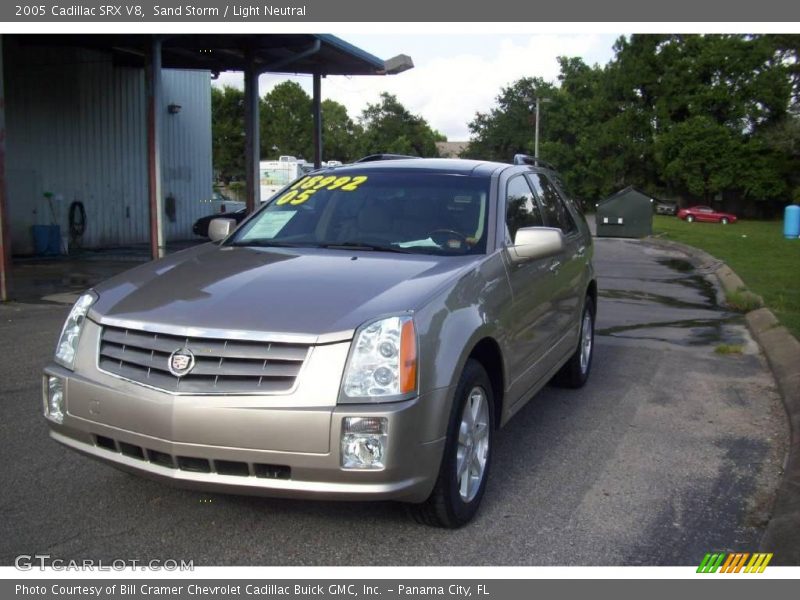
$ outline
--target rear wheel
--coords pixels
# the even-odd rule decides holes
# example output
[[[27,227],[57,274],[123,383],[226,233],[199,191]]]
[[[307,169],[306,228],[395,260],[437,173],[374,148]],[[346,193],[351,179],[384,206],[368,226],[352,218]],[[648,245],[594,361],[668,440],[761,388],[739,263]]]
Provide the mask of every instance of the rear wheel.
[[[555,376],[554,383],[560,386],[570,388],[580,388],[587,382],[591,368],[594,345],[594,333],[595,309],[593,299],[587,295],[582,316],[578,346],[574,354]]]
[[[726,225],[730,222],[729,221],[727,217],[722,217],[720,222],[722,223],[720,224]]]
[[[686,217],[686,221],[690,223],[694,221],[695,219],[693,215],[687,215]]]
[[[412,515],[418,522],[428,525],[456,529],[471,520],[477,511],[485,489],[490,463],[494,422],[494,402],[490,380],[483,366],[471,358],[465,366],[457,387],[454,405],[449,423],[445,449],[438,478],[432,493],[424,503],[411,506]]]

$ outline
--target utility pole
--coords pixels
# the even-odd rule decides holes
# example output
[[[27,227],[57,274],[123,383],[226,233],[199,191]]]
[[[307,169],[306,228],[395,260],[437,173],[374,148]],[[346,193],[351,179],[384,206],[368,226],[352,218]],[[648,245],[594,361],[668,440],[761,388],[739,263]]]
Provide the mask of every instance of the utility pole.
[[[537,97],[535,101],[535,137],[534,154],[534,158],[538,159],[539,155],[539,129],[540,107],[540,99]]]
[[[535,129],[534,152],[534,158],[537,159],[539,158],[539,142],[540,120],[540,103],[545,102],[543,103],[551,102],[551,98],[541,98],[537,96],[535,99]]]

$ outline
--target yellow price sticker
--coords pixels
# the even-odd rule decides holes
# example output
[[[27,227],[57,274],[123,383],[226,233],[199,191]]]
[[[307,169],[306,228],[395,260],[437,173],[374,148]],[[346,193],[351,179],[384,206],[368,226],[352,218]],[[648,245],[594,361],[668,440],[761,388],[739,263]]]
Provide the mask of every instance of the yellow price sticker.
[[[341,186],[342,191],[354,191],[363,183],[368,179],[367,176],[356,176],[349,182]]]
[[[300,187],[305,181],[309,179],[309,176],[304,176],[296,182],[291,186],[290,190],[294,190]]]
[[[305,176],[293,184],[289,190],[276,200],[276,205],[280,206],[289,203],[292,205],[299,205],[309,200],[315,192],[324,189],[331,191],[337,190],[346,191],[354,191],[358,189],[360,185],[368,180],[368,176],[338,176],[332,175],[326,176],[319,175],[315,176]]]
[[[296,190],[290,190],[279,198],[276,202],[277,206],[283,205],[287,203],[297,196],[299,192]]]

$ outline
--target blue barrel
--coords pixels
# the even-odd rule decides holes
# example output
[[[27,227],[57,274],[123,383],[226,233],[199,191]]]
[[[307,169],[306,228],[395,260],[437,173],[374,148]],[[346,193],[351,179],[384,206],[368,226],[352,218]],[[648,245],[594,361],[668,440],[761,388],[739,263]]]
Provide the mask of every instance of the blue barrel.
[[[796,205],[790,205],[785,208],[784,221],[784,236],[788,239],[797,239],[800,235],[800,206]]]
[[[60,225],[49,225],[48,248],[48,254],[53,255],[60,255],[62,252],[62,243]]]
[[[34,250],[37,255],[57,255],[61,253],[61,239],[60,226],[56,225],[32,225],[32,231],[34,246]]]

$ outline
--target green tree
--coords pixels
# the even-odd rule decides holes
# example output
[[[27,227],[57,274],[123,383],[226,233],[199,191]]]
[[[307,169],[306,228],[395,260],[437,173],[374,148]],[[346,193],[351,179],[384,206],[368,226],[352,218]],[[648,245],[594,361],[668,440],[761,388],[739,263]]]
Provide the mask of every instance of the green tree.
[[[762,141],[762,134],[784,120],[792,98],[792,82],[785,52],[775,36],[709,35],[634,36],[617,44],[614,65],[617,75],[616,98],[629,99],[633,95],[642,99],[644,111],[650,113],[652,139],[647,145],[653,149],[656,171],[648,177],[650,185],[689,193],[710,202],[714,195],[726,191],[737,191],[752,200],[777,198],[786,192],[788,174],[785,162]]]
[[[423,157],[438,157],[436,141],[445,141],[446,137],[431,128],[425,119],[411,113],[391,94],[383,91],[378,104],[370,104],[363,110],[360,120],[360,125],[363,129],[359,145],[361,154],[391,153],[404,154]]]
[[[310,159],[313,155],[313,132],[312,99],[299,84],[293,81],[286,81],[277,85],[260,100],[260,139],[262,159],[277,159],[279,155],[291,155],[300,158]]]
[[[789,174],[783,180],[789,188],[785,199],[800,203],[800,112],[796,108],[792,113],[788,114],[781,120],[762,130],[754,140],[752,155],[756,153],[761,163],[767,162],[771,166],[777,166],[781,172]]]
[[[245,168],[244,161],[245,142],[244,137],[244,95],[242,91],[236,88],[226,86],[221,89],[217,87],[211,87],[212,137],[212,156],[213,166],[221,180],[228,182],[232,177],[243,177]]]
[[[556,93],[554,86],[545,82],[540,78],[523,78],[502,89],[496,100],[497,105],[486,113],[477,113],[474,120],[468,124],[472,139],[464,155],[471,158],[480,158],[510,162],[514,154],[523,153],[532,155],[534,151],[534,128],[535,124],[534,113],[535,99],[539,97],[552,99]],[[540,112],[540,121],[541,131],[545,130],[545,111],[549,111],[550,104],[543,104],[543,108]]]
[[[260,100],[260,136],[262,160],[275,159],[282,154],[292,155],[310,160],[313,155],[313,125],[312,100],[298,83],[287,81],[276,86]],[[240,89],[227,86],[222,88],[212,87],[212,137],[213,163],[221,178],[227,181],[232,177],[244,178],[245,133],[244,126],[244,92]],[[324,100],[321,105],[324,160],[336,159],[349,162],[360,156],[359,142],[363,129],[350,118],[344,105],[332,100]]]
[[[676,125],[659,138],[657,148],[658,158],[664,169],[664,174],[669,183],[703,199],[705,203],[710,204],[714,195],[735,185],[737,174],[741,171],[742,153],[741,142],[729,128],[719,124],[709,117],[697,116]]]
[[[630,184],[652,191],[694,195],[708,201],[720,192],[734,192],[751,202],[785,198],[800,186],[798,157],[795,144],[800,101],[799,35],[663,35],[624,36],[616,41],[614,59],[603,67],[586,65],[581,59],[562,57],[557,87],[537,78],[523,78],[502,89],[494,109],[477,115],[470,124],[471,140],[466,156],[508,161],[515,152],[533,153],[533,127],[530,119],[533,96],[547,96],[551,101],[541,109],[541,158],[555,164],[577,196],[591,202]]]
[[[349,162],[358,158],[359,139],[362,134],[362,128],[349,117],[345,106],[332,100],[326,99],[321,104],[322,119],[323,155],[323,160],[339,160],[343,162]]]

